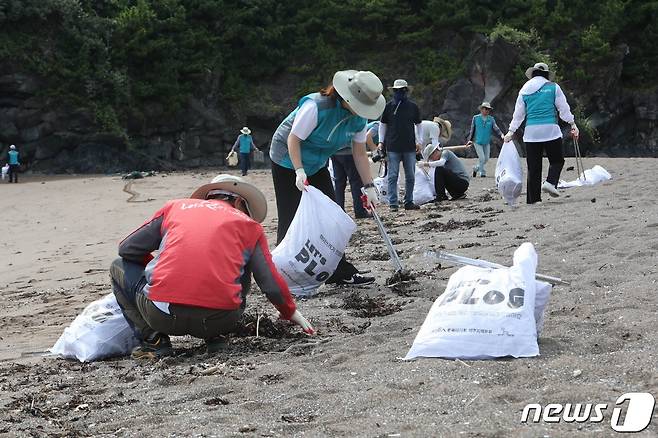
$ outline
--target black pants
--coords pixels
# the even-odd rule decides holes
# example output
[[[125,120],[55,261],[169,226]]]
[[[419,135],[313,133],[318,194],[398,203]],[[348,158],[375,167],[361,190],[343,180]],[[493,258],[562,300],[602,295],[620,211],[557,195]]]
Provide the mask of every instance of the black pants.
[[[436,193],[436,200],[447,200],[446,191],[454,198],[461,196],[466,192],[469,186],[469,182],[443,166],[440,166],[435,168],[435,178],[434,182]]]
[[[301,193],[295,185],[296,177],[295,171],[281,166],[272,161],[272,174],[275,193],[278,217],[277,240],[277,245],[283,240],[294,217],[301,200]],[[325,167],[312,176],[308,176],[308,182],[327,196],[335,201],[335,195],[333,186],[330,175],[327,168]],[[338,280],[350,278],[359,271],[350,263],[343,256],[334,273],[327,281],[327,284]]]
[[[211,309],[173,304],[169,305],[169,314],[162,311],[144,294],[143,289],[146,284],[145,273],[142,265],[118,258],[111,264],[110,273],[113,291],[127,321],[138,339],[143,340],[157,332],[169,335],[191,335],[198,338],[209,340],[234,331],[237,327],[243,311],[242,309],[232,310]]]
[[[549,161],[549,167],[546,181],[556,186],[558,184],[561,172],[565,162],[562,147],[562,137],[548,142],[525,142],[526,149],[528,173],[527,184],[527,203],[530,204],[541,201],[542,169],[543,152],[545,151]]]
[[[250,153],[240,153],[239,156],[240,166],[242,173],[243,176],[247,174],[247,173],[250,168]]]
[[[17,164],[10,164],[8,173],[9,181],[7,182],[12,183],[12,182],[17,183],[18,181],[18,177],[19,165]]]
[[[361,189],[363,185],[352,155],[333,155],[332,161],[335,183],[336,201],[341,208],[345,211],[345,191],[348,179],[349,180],[353,202],[354,210],[356,218],[364,218],[368,216],[361,201]]]

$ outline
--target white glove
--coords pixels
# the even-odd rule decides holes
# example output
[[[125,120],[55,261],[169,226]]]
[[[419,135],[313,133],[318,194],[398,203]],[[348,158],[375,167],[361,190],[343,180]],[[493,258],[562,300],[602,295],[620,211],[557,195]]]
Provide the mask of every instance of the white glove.
[[[297,309],[293,314],[290,319],[290,321],[300,326],[304,332],[310,335],[314,335],[315,331],[311,324],[308,321]]]
[[[576,124],[575,123],[571,125],[571,133],[573,139],[578,140],[579,136],[579,130]]]
[[[302,192],[306,191],[305,185],[306,185],[307,180],[307,176],[304,169],[303,168],[299,168],[295,170],[296,176],[296,181],[295,183],[297,188]]]
[[[422,160],[424,161],[419,161],[416,163],[417,167],[422,168],[428,168],[429,166],[429,162]]]
[[[367,206],[363,206],[369,210],[378,205],[379,201],[379,195],[377,190],[376,187],[367,187],[369,188],[365,188],[365,194],[367,198],[366,201]]]
[[[509,131],[503,138],[504,142],[508,142],[512,141],[514,134],[514,132]]]

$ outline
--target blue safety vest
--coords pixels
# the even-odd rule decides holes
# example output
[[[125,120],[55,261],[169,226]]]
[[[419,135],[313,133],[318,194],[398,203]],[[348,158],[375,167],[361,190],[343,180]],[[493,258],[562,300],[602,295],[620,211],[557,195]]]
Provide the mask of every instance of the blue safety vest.
[[[239,140],[239,149],[240,153],[251,153],[252,137],[253,136],[245,134],[241,134]]]
[[[493,120],[492,116],[488,116],[486,119],[480,114],[474,116],[475,132],[475,143],[481,145],[485,145],[489,144],[492,133],[494,120]]]
[[[294,169],[288,151],[287,140],[290,133],[295,116],[300,107],[308,100],[313,100],[318,107],[318,118],[316,127],[306,139],[301,141],[302,164],[307,175],[313,175],[323,168],[330,157],[347,145],[351,145],[354,136],[365,128],[367,120],[354,114],[343,108],[339,100],[335,100],[330,97],[323,96],[319,93],[312,93],[299,100],[297,108],[290,113],[277,129],[273,137],[269,155],[272,161],[283,167]]]
[[[370,131],[373,127],[375,130],[372,139],[375,144],[378,144],[379,142],[378,130],[380,121],[374,121],[367,124],[367,131]]]
[[[19,163],[19,152],[15,150],[10,150],[8,153],[9,161],[8,159],[8,164],[11,165],[18,165]]]
[[[534,93],[529,95],[523,95],[523,99],[526,107],[526,126],[536,125],[557,124],[557,116],[555,103],[556,93],[556,84],[552,82],[547,82],[538,90]]]

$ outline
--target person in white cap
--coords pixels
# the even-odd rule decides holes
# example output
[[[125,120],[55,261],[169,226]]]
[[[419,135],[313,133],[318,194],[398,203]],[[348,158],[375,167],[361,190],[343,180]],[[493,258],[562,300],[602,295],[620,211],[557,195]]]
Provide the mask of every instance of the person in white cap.
[[[489,102],[482,102],[479,108],[481,114],[477,114],[473,117],[467,140],[467,145],[474,145],[478,158],[478,163],[473,168],[473,172],[472,176],[476,178],[478,171],[481,177],[486,177],[486,164],[490,157],[490,140],[493,131],[503,140],[504,136],[496,123],[494,117],[490,115],[493,108]]]
[[[430,144],[423,149],[423,159],[417,163],[417,166],[427,170],[434,169],[434,182],[436,193],[436,202],[445,201],[449,199],[446,192],[450,194],[452,200],[464,199],[470,183],[469,177],[463,164],[460,158],[455,155],[453,150],[461,150],[469,148],[471,146],[455,146],[447,148],[441,148],[440,146]]]
[[[250,159],[253,152],[256,148],[251,135],[251,131],[247,126],[243,127],[232,148],[229,155],[235,153],[237,148],[239,151],[239,159],[242,176],[246,176],[250,167]]]
[[[388,166],[388,182],[389,206],[392,211],[398,211],[398,182],[400,162],[403,163],[405,174],[405,190],[404,209],[409,210],[415,210],[420,208],[413,201],[413,192],[415,180],[415,171],[416,155],[421,152],[422,132],[420,111],[416,103],[408,99],[409,85],[405,79],[396,79],[392,87],[388,87],[393,91],[393,99],[386,104],[379,126],[379,132],[380,148],[386,151]]]
[[[526,148],[528,173],[527,196],[527,204],[541,202],[541,192],[543,191],[554,197],[560,196],[557,186],[564,163],[564,158],[562,148],[562,133],[558,123],[558,114],[561,119],[571,125],[571,137],[578,139],[579,131],[564,94],[559,85],[552,81],[554,76],[546,63],[538,63],[526,70],[526,77],[529,79],[520,90],[517,98],[512,121],[509,128],[509,132],[504,136],[504,141],[510,141],[525,119],[526,125],[523,137]],[[542,161],[544,151],[549,159],[549,168],[546,180],[542,184]]]
[[[8,173],[9,179],[8,183],[18,183],[18,173],[20,165],[19,153],[15,145],[11,144],[8,154],[8,162],[9,168]]]
[[[134,359],[153,359],[171,354],[173,349],[168,335],[189,335],[204,339],[209,353],[216,352],[225,345],[225,335],[236,330],[244,310],[253,275],[259,287],[278,310],[281,318],[297,323],[307,334],[314,334],[314,329],[298,310],[285,281],[274,266],[261,222],[267,215],[267,201],[259,189],[236,176],[219,174],[211,183],[200,187],[188,198],[169,201],[140,227],[123,240],[119,246],[119,258],[112,263],[110,269],[113,291],[127,321],[142,344],[131,353]]]
[[[326,165],[328,158],[347,145],[351,146],[353,159],[366,191],[368,205],[376,205],[378,197],[370,171],[370,166],[366,151],[366,127],[368,119],[378,119],[385,106],[382,83],[376,75],[368,71],[347,70],[335,73],[332,84],[319,92],[307,95],[300,99],[297,106],[283,121],[273,135],[270,151],[273,179],[278,216],[277,244],[283,239],[295,215],[306,184],[313,185],[329,197],[335,200],[334,188]],[[374,277],[361,276],[356,268],[343,257],[327,283],[342,285],[368,284],[374,282]]]

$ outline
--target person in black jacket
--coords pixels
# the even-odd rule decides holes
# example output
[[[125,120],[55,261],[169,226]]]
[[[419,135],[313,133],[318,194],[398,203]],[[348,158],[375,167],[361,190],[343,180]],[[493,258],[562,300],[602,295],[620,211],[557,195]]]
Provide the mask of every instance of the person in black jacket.
[[[416,154],[421,151],[420,141],[422,134],[420,111],[417,105],[408,98],[409,87],[405,79],[396,79],[392,88],[394,95],[393,99],[387,103],[379,125],[379,136],[380,142],[379,146],[382,150],[385,148],[388,160],[388,182],[389,204],[392,211],[398,211],[398,181],[400,161],[403,162],[405,174],[405,186],[404,209],[409,210],[415,210],[420,208],[413,203],[413,193],[415,177]]]

